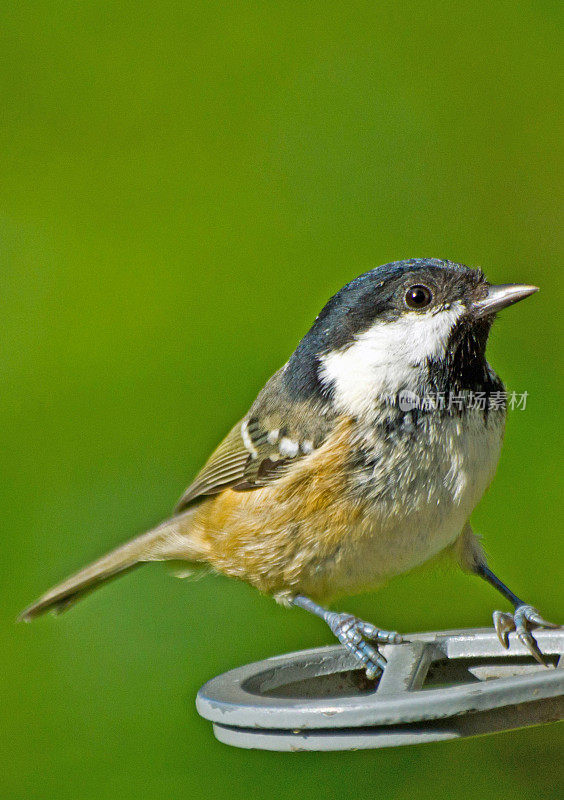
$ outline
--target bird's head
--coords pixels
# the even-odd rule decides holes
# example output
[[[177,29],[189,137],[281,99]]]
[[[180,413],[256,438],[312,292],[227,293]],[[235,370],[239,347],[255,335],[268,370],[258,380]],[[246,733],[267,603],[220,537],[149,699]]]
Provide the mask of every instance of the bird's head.
[[[288,363],[287,378],[294,389],[313,390],[332,397],[339,410],[357,415],[373,403],[374,397],[395,395],[403,390],[421,392],[432,387],[444,390],[474,388],[487,380],[486,345],[489,331],[497,312],[537,291],[535,286],[516,284],[490,285],[482,272],[453,262],[436,259],[411,259],[381,266],[363,274],[346,285],[330,299]]]

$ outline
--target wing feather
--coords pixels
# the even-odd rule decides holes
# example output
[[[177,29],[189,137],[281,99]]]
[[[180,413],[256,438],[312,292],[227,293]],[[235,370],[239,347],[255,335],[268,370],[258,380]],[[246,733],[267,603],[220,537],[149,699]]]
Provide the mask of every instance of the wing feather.
[[[270,379],[259,394],[247,415],[236,424],[212,454],[179,501],[175,510],[177,514],[199,497],[218,493],[230,487],[239,490],[249,490],[266,485],[287,474],[295,464],[322,444],[334,424],[333,408],[318,397],[297,401],[289,396],[284,381],[284,367]]]
[[[241,421],[229,433],[212,454],[204,466],[179,500],[174,512],[178,513],[187,507],[198,496],[217,493],[230,486],[243,480],[247,463],[252,455],[246,447],[241,434]]]

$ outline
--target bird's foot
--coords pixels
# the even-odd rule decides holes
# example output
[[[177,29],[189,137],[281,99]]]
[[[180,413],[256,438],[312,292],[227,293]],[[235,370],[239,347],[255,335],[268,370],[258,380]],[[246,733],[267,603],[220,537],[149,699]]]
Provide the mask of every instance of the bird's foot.
[[[535,639],[530,631],[530,627],[558,628],[559,626],[545,620],[535,608],[527,604],[517,605],[513,613],[497,611],[493,612],[493,624],[499,639],[504,648],[509,649],[509,632],[515,631],[519,639],[528,650],[537,662],[546,666],[547,663]]]
[[[347,613],[339,613],[327,611],[323,617],[331,630],[338,639],[355,657],[363,666],[369,679],[373,680],[379,676],[385,668],[386,660],[382,654],[378,651],[377,644],[400,644],[403,640],[399,633],[382,630],[373,625]],[[373,642],[376,646],[370,645],[368,641]]]

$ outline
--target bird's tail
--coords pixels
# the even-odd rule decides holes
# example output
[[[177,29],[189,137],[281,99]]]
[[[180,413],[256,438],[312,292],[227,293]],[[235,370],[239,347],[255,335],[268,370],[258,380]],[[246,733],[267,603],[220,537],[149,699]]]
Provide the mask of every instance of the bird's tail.
[[[138,566],[143,562],[176,559],[195,561],[201,560],[202,553],[188,535],[195,509],[194,507],[164,522],[157,527],[129,541],[105,555],[48,591],[19,615],[18,620],[29,621],[49,610],[63,611],[83,596],[107,581]]]

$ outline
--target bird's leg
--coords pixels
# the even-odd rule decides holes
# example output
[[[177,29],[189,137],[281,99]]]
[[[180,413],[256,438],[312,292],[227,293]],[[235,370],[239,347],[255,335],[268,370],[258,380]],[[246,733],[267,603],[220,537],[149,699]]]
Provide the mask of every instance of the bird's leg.
[[[368,679],[374,679],[380,675],[385,668],[386,660],[377,649],[377,643],[402,643],[402,638],[399,633],[385,631],[350,614],[328,611],[304,595],[297,595],[290,600],[293,605],[309,611],[324,620],[337,638],[355,657],[364,666]],[[368,644],[367,640],[376,643],[376,647]]]
[[[532,606],[524,602],[511,591],[489,568],[485,563],[479,562],[474,565],[474,572],[488,582],[514,605],[514,614],[494,610],[493,621],[496,632],[501,643],[507,650],[509,646],[508,635],[510,631],[515,631],[520,640],[540,664],[546,663],[535,639],[529,629],[530,626],[535,626],[549,628],[557,628],[558,626],[543,619],[539,612]]]

